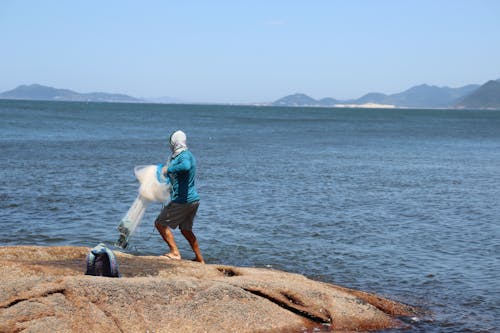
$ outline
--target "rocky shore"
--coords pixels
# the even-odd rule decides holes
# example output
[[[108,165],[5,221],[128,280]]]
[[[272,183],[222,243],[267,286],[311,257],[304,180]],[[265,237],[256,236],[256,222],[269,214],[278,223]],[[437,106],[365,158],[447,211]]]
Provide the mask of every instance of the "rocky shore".
[[[121,278],[85,276],[85,257],[91,248],[79,247],[50,247],[16,246],[12,247],[0,247],[0,332],[233,332],[273,332],[354,331],[377,330],[389,328],[404,328],[404,324],[397,318],[416,315],[416,309],[375,295],[311,280],[303,276],[270,269],[247,268],[219,265],[204,265],[189,261],[178,261],[149,256],[135,256],[115,251],[120,266]]]

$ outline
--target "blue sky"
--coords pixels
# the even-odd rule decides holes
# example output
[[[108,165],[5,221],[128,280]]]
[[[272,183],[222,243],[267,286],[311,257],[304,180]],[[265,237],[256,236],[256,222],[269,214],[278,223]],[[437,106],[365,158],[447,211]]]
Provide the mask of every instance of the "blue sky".
[[[124,93],[139,97],[153,97],[168,96],[195,102],[247,103],[272,101],[290,93],[303,92],[315,98],[332,97],[341,99],[356,98],[368,92],[396,93],[421,83],[454,87],[500,78],[500,1],[472,0],[466,1],[428,0],[262,1],[49,1],[2,0],[0,4],[0,91],[9,90],[21,84],[36,83],[83,92],[100,91]]]

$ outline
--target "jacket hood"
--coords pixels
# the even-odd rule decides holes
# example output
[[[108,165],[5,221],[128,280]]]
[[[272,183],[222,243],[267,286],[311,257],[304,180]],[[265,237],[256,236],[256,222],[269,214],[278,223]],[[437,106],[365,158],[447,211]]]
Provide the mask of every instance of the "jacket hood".
[[[170,147],[172,151],[172,157],[174,157],[181,153],[183,151],[187,150],[187,145],[186,141],[187,139],[186,135],[183,131],[179,130],[178,130],[171,134],[169,141]]]

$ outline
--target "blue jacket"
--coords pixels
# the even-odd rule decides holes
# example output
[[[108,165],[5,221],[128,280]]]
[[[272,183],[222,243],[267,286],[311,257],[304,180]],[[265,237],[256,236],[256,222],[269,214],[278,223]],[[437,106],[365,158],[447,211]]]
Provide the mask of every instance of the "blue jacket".
[[[167,172],[169,178],[172,185],[171,188],[171,201],[175,203],[190,203],[198,201],[200,199],[195,187],[196,161],[194,155],[189,150],[185,150],[171,160]]]

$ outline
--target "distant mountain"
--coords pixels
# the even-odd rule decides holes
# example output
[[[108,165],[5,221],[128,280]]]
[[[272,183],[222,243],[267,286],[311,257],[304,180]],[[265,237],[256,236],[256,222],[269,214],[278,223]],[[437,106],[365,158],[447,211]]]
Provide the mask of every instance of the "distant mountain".
[[[377,103],[375,104],[388,104],[386,103],[385,103],[388,96],[382,93],[369,93],[353,101],[349,101],[349,102],[353,102],[356,104]]]
[[[455,104],[459,100],[470,93],[477,89],[480,85],[469,85],[459,88],[455,88],[431,86],[426,84],[422,84],[411,88],[403,92],[387,96],[384,104],[391,104],[404,107],[420,107],[439,108],[448,107]]]
[[[467,95],[478,89],[479,85],[473,84],[458,88],[440,87],[423,84],[411,88],[400,93],[388,95],[380,93],[369,93],[357,99],[340,101],[333,98],[324,98],[320,100],[316,100],[309,96],[299,93],[287,96],[276,101],[271,105],[278,106],[324,106],[347,105],[351,106],[362,105],[380,105],[400,107],[427,108],[440,108],[451,107]]]
[[[318,101],[318,105],[321,106],[333,106],[340,103],[339,102],[339,101],[333,98],[323,98]]]
[[[492,109],[500,109],[500,80],[492,80],[487,82],[476,90],[464,98],[456,104],[456,107],[463,108],[469,108]]]
[[[124,94],[114,94],[101,92],[83,93],[79,93],[71,90],[54,88],[36,84],[31,85],[22,85],[12,90],[0,93],[0,99],[12,99],[35,100],[60,101],[80,101],[103,102],[118,102],[135,103],[142,102],[144,101]]]
[[[311,97],[307,95],[301,93],[297,93],[295,94],[286,96],[272,103],[272,105],[277,106],[318,106],[319,102]]]

